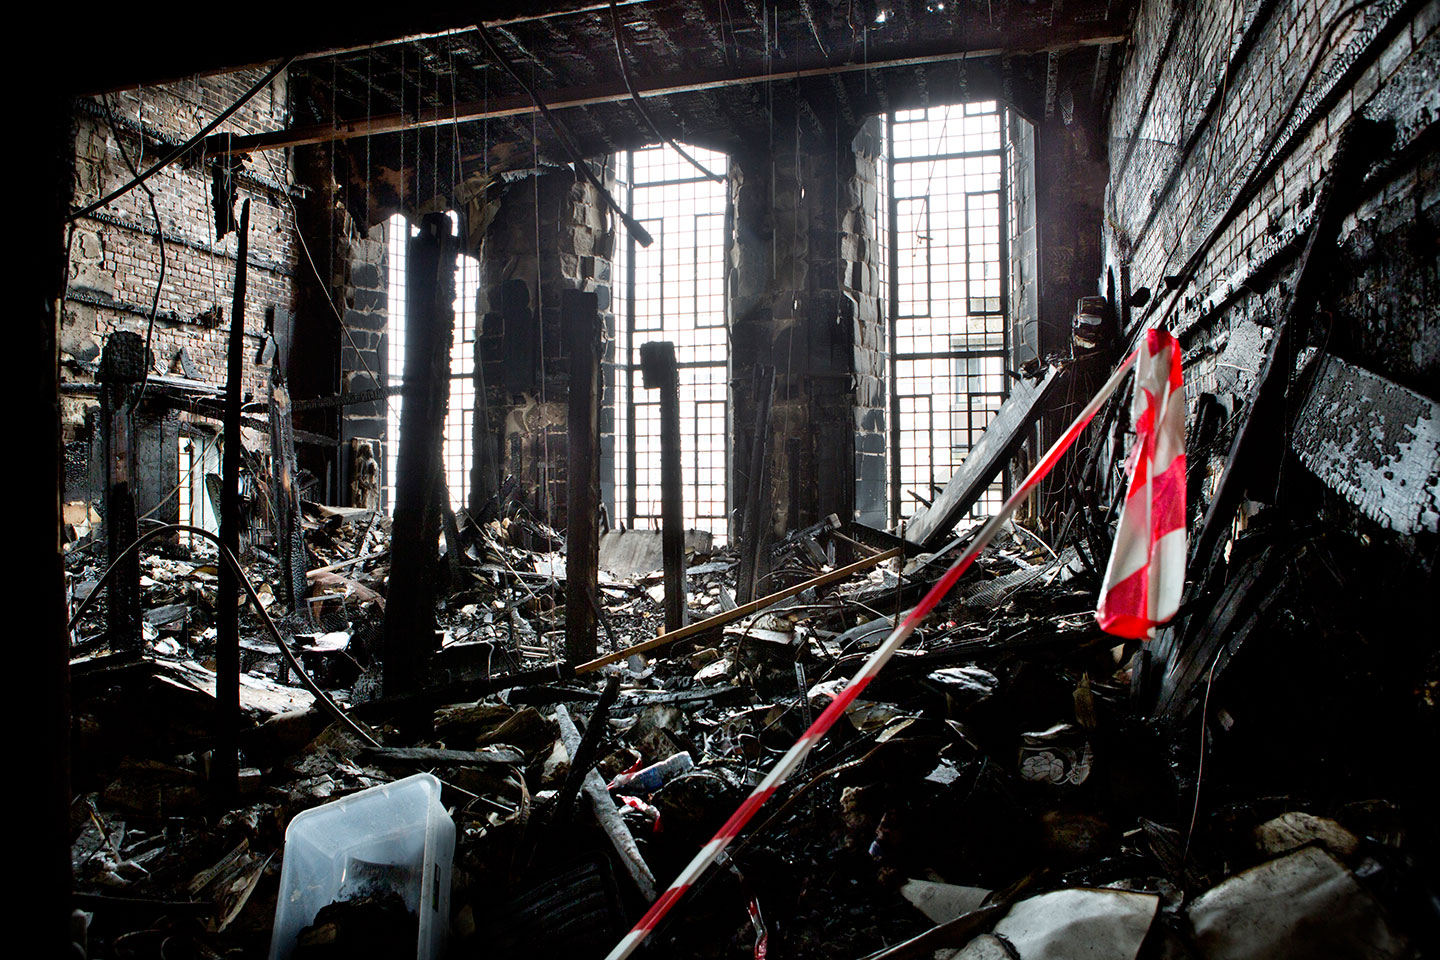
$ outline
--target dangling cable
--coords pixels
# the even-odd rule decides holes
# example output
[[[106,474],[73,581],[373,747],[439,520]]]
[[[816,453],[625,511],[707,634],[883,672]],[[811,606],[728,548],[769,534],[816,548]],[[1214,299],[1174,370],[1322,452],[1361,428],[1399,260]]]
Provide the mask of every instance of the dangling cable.
[[[712,172],[692,157],[674,140],[663,133],[658,127],[646,109],[634,86],[626,63],[618,14],[616,0],[610,0],[610,14],[613,31],[613,38],[621,73],[628,92],[638,113],[656,137],[670,147],[708,179],[718,183],[723,183],[725,178]]]
[[[630,233],[642,246],[649,247],[653,242],[653,237],[641,225],[622,210],[609,192],[596,176],[586,160],[534,89],[520,75],[514,64],[500,50],[483,24],[477,24],[477,31],[490,54],[523,90],[547,122],[560,145],[569,153],[576,168],[597,190],[609,208],[618,215]]]
[[[294,57],[286,57],[238,99],[192,137],[177,147],[150,168],[127,183],[99,200],[71,213],[65,220],[69,222],[94,212],[148,179],[154,174],[185,154],[275,78],[293,61]]]

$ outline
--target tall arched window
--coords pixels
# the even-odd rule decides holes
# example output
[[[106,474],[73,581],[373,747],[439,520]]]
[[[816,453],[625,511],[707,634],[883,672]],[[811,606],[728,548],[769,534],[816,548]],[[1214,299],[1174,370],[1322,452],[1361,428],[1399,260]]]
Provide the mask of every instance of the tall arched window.
[[[673,341],[679,367],[685,523],[711,532],[719,543],[725,539],[728,497],[727,382],[728,348],[723,283],[727,186],[704,177],[669,146],[655,145],[620,155],[620,189],[630,214],[651,233],[655,242],[646,249],[622,234],[617,251],[614,280],[616,325],[611,384],[606,385],[612,413],[606,445],[612,482],[606,491],[613,518],[634,527],[658,528],[661,509],[659,455],[659,394],[642,388],[639,370],[639,346],[648,341]],[[726,173],[726,155],[686,145],[685,150],[712,172]]]
[[[896,520],[911,516],[943,487],[996,414],[1007,393],[1006,365],[1009,356],[1007,198],[1003,112],[994,100],[889,113],[885,119],[886,145],[880,217],[888,236],[884,248],[890,355],[889,486],[891,517]],[[976,505],[976,512],[989,513],[1000,504],[1004,487],[999,480]]]

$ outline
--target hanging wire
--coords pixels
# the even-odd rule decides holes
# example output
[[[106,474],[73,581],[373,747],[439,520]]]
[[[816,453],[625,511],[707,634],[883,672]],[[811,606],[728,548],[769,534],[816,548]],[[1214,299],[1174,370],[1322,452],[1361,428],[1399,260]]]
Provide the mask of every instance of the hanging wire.
[[[637,112],[656,137],[671,148],[709,180],[721,183],[725,182],[725,178],[712,172],[683,149],[681,145],[661,131],[645,107],[633,84],[626,61],[616,0],[610,0],[609,8],[612,27],[612,36],[620,69],[625,85]]]
[[[188,152],[257,93],[265,87],[293,61],[294,57],[288,57],[281,61],[238,99],[192,137],[177,147],[150,168],[124,185],[97,201],[66,216],[67,223],[90,214],[147,180],[157,172]]]

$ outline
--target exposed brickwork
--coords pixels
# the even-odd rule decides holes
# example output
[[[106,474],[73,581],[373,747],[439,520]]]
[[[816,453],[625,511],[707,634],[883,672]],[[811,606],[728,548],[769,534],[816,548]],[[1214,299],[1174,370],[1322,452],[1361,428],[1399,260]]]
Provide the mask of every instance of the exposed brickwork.
[[[1171,327],[1180,333],[1186,353],[1187,393],[1193,405],[1202,394],[1213,394],[1227,413],[1243,405],[1269,344],[1269,330],[1289,302],[1296,256],[1313,222],[1316,199],[1329,174],[1341,132],[1355,114],[1394,125],[1366,144],[1382,159],[1342,229],[1340,252],[1318,251],[1326,261],[1324,313],[1316,320],[1316,343],[1358,364],[1433,396],[1440,374],[1440,290],[1436,275],[1437,165],[1433,153],[1409,148],[1440,116],[1440,4],[1381,0],[1327,32],[1348,4],[1341,0],[1284,0],[1275,4],[1187,6],[1185,16],[1174,16],[1166,0],[1148,0],[1139,9],[1133,43],[1122,66],[1109,116],[1112,166],[1106,200],[1105,257],[1116,273],[1127,263],[1133,287],[1147,286],[1156,296],[1131,319],[1137,325],[1170,305],[1163,281],[1194,261],[1194,273],[1179,291]],[[1224,437],[1209,454],[1213,470],[1223,462]],[[1317,56],[1319,68],[1304,82]]]
[[[237,242],[233,231],[216,243],[209,169],[198,151],[154,175],[147,183],[154,190],[165,242],[166,267],[153,343],[157,372],[180,372],[174,357],[184,347],[200,380],[223,385]],[[64,377],[89,381],[86,365],[96,359],[106,334],[121,329],[144,333],[161,266],[153,216],[144,190],[136,188],[75,224],[67,295],[60,332]],[[267,306],[292,307],[298,252],[293,248],[294,218],[278,178],[290,179],[283,154],[251,162],[239,183],[235,215],[246,198],[251,200],[246,316],[247,344],[246,389],[258,395],[267,373],[254,365]],[[262,69],[199,78],[113,95],[109,101],[130,157],[142,169],[194,133],[235,100],[264,73]],[[78,106],[75,118],[75,206],[84,206],[131,179],[99,100]],[[286,83],[281,76],[247,103],[219,129],[248,133],[283,126],[287,109]],[[66,399],[63,417],[70,428],[81,425],[87,401]]]
[[[770,448],[772,490],[762,492],[761,501],[770,509],[769,526],[776,533],[814,523],[831,512],[848,519],[855,513],[855,338],[875,306],[864,263],[875,256],[860,209],[865,198],[866,163],[872,190],[874,158],[858,163],[853,148],[812,114],[804,114],[799,124],[777,122],[777,127],[797,130],[794,139],[776,144],[772,156],[760,150],[732,157],[731,182],[734,222],[728,284],[732,317],[732,368],[743,372],[762,362],[776,367]],[[747,374],[734,381],[736,490],[746,475],[754,417]],[[872,351],[879,337],[872,328],[867,338]]]

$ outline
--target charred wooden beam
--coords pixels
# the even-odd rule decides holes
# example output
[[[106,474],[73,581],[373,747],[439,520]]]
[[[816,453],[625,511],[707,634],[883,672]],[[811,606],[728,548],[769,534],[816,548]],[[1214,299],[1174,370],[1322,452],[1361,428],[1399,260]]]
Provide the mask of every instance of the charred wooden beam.
[[[1334,240],[1351,206],[1348,195],[1358,183],[1364,167],[1356,125],[1347,126],[1334,158],[1331,171],[1316,202],[1315,222],[1295,270],[1293,295],[1275,328],[1271,348],[1258,375],[1250,405],[1233,439],[1227,461],[1190,552],[1190,570],[1202,583],[1218,560],[1221,545],[1247,488],[1264,492],[1265,499],[1273,500],[1284,449],[1285,412],[1290,400],[1290,380],[1295,369],[1298,347],[1305,343],[1307,323],[1326,273],[1312,268],[1334,250]]]
[[[665,629],[669,632],[685,626],[687,618],[684,542],[684,524],[678,370],[674,344],[669,342],[651,342],[640,345],[642,385],[648,389],[658,389],[660,394],[661,502]]]
[[[1303,464],[1326,485],[1353,504],[1363,514],[1386,528],[1408,535],[1440,532],[1440,403],[1376,373],[1329,355],[1316,357],[1317,368],[1305,400],[1293,417],[1289,443]]]
[[[566,289],[562,298],[561,317],[570,359],[570,382],[569,386],[566,563],[566,659],[573,664],[594,658],[597,649],[598,607],[599,422],[601,355],[601,337],[596,293]]]
[[[1110,19],[1033,28],[1003,36],[995,31],[978,31],[974,39],[961,37],[893,47],[884,54],[872,50],[872,57],[863,63],[839,52],[831,57],[809,58],[782,72],[761,68],[694,71],[680,82],[668,77],[634,78],[635,94],[648,98],[858,72],[868,72],[958,60],[994,58],[1117,44],[1127,39],[1125,30]],[[526,95],[505,95],[483,101],[423,108],[413,111],[316,124],[248,136],[215,135],[205,140],[205,150],[209,156],[225,156],[536,113],[536,106]],[[543,91],[546,105],[552,111],[628,101],[632,95],[622,81]]]
[[[227,352],[227,372],[221,478],[220,539],[233,556],[240,557],[241,509],[239,487],[242,445],[241,424],[245,348],[244,337],[244,314],[250,205],[248,198],[242,207],[238,236],[237,258]],[[217,598],[216,694],[217,745],[211,770],[220,801],[238,792],[238,728],[240,720],[239,682],[240,664],[238,617],[239,585],[234,571],[224,562],[219,567]]]
[[[305,601],[307,590],[306,576],[307,562],[300,512],[299,493],[296,483],[297,470],[291,401],[286,380],[290,352],[292,315],[286,310],[274,310],[273,315],[273,334],[277,351],[272,360],[269,378],[269,421],[274,529],[281,570],[281,599],[290,604],[294,614],[305,621],[309,621],[309,608]]]
[[[138,552],[120,561],[120,553],[137,538],[136,495],[137,470],[135,424],[135,409],[150,360],[144,338],[134,332],[118,331],[106,339],[97,376],[101,386],[101,417],[105,457],[104,518],[110,564],[120,563],[107,602],[107,640],[114,650],[139,651],[141,637],[140,612],[140,573]]]
[[[428,656],[436,647],[434,568],[438,559],[439,519],[437,478],[449,390],[449,356],[453,335],[454,253],[450,221],[443,213],[424,216],[419,233],[410,239],[408,253],[410,282],[407,286],[407,341],[405,363],[406,402],[402,408],[391,547],[391,573],[384,632],[384,691],[388,697],[412,692],[419,685]]]

